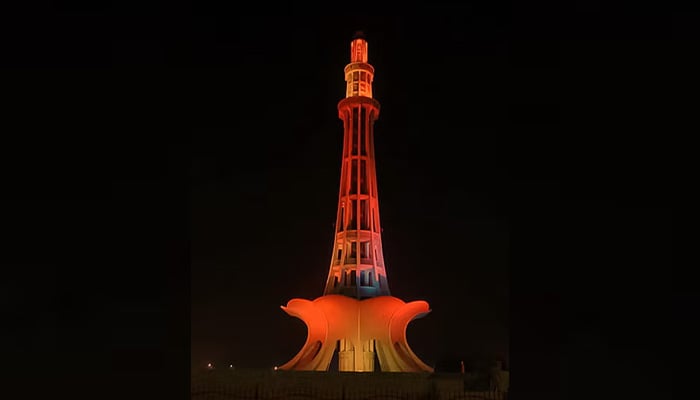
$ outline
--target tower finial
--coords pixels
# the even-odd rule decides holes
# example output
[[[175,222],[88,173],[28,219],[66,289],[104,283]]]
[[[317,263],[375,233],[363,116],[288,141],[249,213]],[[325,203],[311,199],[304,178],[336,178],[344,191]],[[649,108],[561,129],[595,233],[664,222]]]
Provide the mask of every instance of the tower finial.
[[[367,69],[371,69],[373,75],[373,68],[367,64],[368,60],[368,45],[361,31],[358,31],[353,38],[351,42],[351,49],[350,60],[351,64],[360,63],[367,65]],[[353,80],[357,81],[357,77]],[[371,80],[367,81],[371,83]],[[347,69],[345,72],[348,73]]]
[[[366,38],[363,31],[361,30],[357,30],[359,31],[356,31],[353,37],[353,41],[355,39],[361,39],[365,40]]]

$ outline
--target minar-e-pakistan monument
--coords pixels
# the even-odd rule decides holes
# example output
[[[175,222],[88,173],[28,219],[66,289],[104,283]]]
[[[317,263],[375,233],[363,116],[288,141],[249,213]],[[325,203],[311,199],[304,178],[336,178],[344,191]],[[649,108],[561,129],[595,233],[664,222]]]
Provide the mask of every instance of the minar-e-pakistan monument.
[[[378,117],[381,105],[372,96],[374,69],[368,62],[367,43],[359,32],[351,42],[351,61],[344,69],[347,86],[346,97],[338,103],[339,118],[344,122],[344,139],[339,197],[332,257],[324,295],[314,300],[292,299],[282,309],[287,313],[304,321],[308,330],[306,343],[296,356],[277,369],[284,370],[306,370],[327,371],[336,350],[338,351],[339,371],[369,372],[375,370],[375,354],[381,371],[406,372],[434,371],[411,351],[406,338],[406,328],[411,321],[424,316],[431,311],[426,301],[414,301],[407,303],[390,295],[383,255],[374,150],[374,122]]]

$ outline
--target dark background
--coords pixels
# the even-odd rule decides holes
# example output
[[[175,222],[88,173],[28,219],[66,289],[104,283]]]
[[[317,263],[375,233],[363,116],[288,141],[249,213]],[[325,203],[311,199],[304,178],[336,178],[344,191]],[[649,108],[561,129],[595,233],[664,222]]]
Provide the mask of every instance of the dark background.
[[[375,96],[382,104],[376,139],[384,243],[391,293],[406,300],[427,299],[435,311],[408,327],[409,342],[421,358],[449,369],[461,358],[507,356],[513,394],[543,398],[669,396],[672,387],[670,348],[683,355],[688,349],[670,340],[673,325],[672,317],[692,314],[692,289],[676,286],[679,296],[671,296],[672,220],[675,204],[676,129],[657,103],[674,98],[675,79],[689,65],[672,56],[693,38],[688,13],[665,14],[641,3],[621,10],[595,2],[576,2],[566,6],[471,3],[459,6],[409,4],[396,17],[315,16],[316,8],[270,7],[284,16],[243,15],[238,5],[213,3],[152,5],[51,3],[22,11],[22,18],[4,13],[2,65],[6,98],[3,152],[6,269],[2,280],[4,365],[10,378],[24,394],[69,392],[73,397],[168,398],[186,397],[190,366],[208,358],[243,366],[267,366],[290,359],[304,342],[304,325],[278,309],[291,298],[320,296],[327,271],[336,202],[341,128],[334,106],[343,95],[342,72],[352,34],[360,28],[368,35],[371,62],[377,69]]]

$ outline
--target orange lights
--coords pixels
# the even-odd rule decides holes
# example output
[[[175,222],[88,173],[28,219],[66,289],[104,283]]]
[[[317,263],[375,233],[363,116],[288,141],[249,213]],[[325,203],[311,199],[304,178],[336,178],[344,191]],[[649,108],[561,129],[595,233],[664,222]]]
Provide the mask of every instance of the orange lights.
[[[434,371],[412,352],[406,340],[406,328],[411,321],[430,312],[428,303],[424,301],[405,302],[390,295],[383,255],[374,151],[374,121],[379,117],[380,103],[371,97],[374,69],[368,62],[368,42],[361,36],[356,36],[351,42],[351,62],[345,67],[346,97],[338,103],[338,114],[344,125],[344,140],[334,244],[324,295],[314,300],[292,299],[282,309],[288,314],[302,320],[307,325],[307,338],[303,347],[293,359],[273,370],[304,370],[327,371],[334,354],[338,350],[339,371],[375,371],[375,356],[382,371],[407,372]]]
[[[351,63],[367,63],[368,59],[368,51],[367,46],[368,48],[367,42],[361,38],[356,38],[351,43]]]
[[[404,302],[396,297],[384,296],[361,300],[339,295],[326,295],[312,301],[301,299],[292,299],[282,309],[290,315],[301,319],[307,326],[307,340],[299,353],[291,360],[279,368],[285,370],[327,370],[336,348],[337,343],[341,343],[341,353],[346,353],[341,358],[340,371],[374,371],[374,357],[375,349],[382,371],[409,372],[434,371],[424,363],[411,351],[406,338],[406,327],[412,321],[426,315],[431,311],[427,302],[423,301]]]
[[[390,295],[383,257],[374,154],[374,122],[379,116],[380,106],[378,101],[372,98],[372,83],[375,69],[367,62],[367,43],[363,37],[356,37],[351,43],[351,61],[345,68],[345,79],[347,83],[346,98],[338,103],[339,118],[344,121],[344,138],[339,197],[335,227],[336,231],[331,263],[324,294],[340,294],[360,299],[386,295]]]
[[[374,68],[368,62],[368,46],[366,41],[362,38],[358,37],[351,42],[351,61],[344,69],[346,85],[346,97],[362,96],[372,98],[372,85],[374,74]]]

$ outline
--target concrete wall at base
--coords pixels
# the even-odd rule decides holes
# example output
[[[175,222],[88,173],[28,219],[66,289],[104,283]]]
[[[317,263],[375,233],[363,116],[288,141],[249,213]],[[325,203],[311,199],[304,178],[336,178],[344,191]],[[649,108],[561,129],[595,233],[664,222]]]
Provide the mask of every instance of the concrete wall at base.
[[[385,397],[395,399],[458,399],[507,400],[506,393],[494,391],[469,391],[464,389],[464,376],[460,374],[400,373],[364,373],[342,372],[238,370],[226,370],[220,371],[216,370],[193,374],[191,384],[192,399],[237,399],[260,400],[285,399],[324,399],[328,400],[343,399],[376,399]]]

